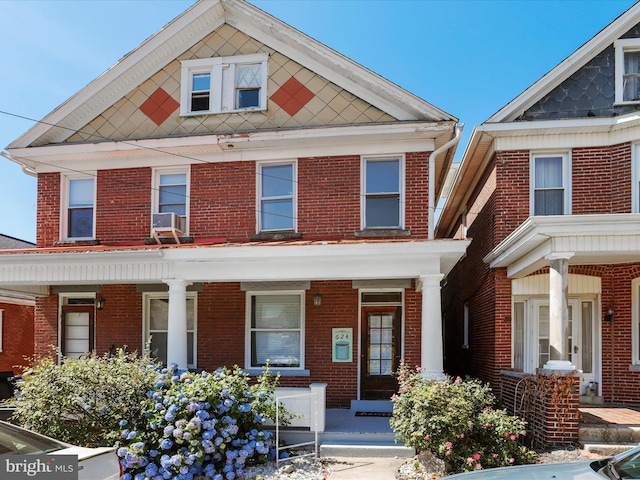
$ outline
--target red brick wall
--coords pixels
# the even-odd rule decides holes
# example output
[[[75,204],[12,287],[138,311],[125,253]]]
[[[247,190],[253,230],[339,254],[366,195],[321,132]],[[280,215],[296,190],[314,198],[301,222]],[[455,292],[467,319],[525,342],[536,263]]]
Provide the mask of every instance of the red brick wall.
[[[27,305],[20,305],[0,302],[0,311],[2,311],[2,350],[0,353],[0,371],[13,371],[17,374],[23,371],[22,367],[28,365],[26,358],[32,357],[34,352],[34,307]]]
[[[59,173],[47,173],[38,175],[38,187],[36,239],[36,247],[48,247],[52,246],[54,242],[60,240],[60,234],[59,230],[60,222],[60,183],[61,181]]]
[[[109,351],[112,346],[117,349],[122,348],[126,345],[129,352],[137,351],[142,353],[143,349],[142,326],[142,294],[136,291],[136,285],[103,285],[101,295],[105,299],[104,310],[96,310],[95,321],[95,349],[97,354],[101,355]]]
[[[54,294],[47,297],[40,297],[36,300],[36,304],[34,312],[34,356],[55,356],[58,343],[58,296]]]
[[[104,170],[98,171],[96,211],[96,236],[101,242],[138,241],[150,236],[151,224],[151,168],[129,168],[127,169]]]

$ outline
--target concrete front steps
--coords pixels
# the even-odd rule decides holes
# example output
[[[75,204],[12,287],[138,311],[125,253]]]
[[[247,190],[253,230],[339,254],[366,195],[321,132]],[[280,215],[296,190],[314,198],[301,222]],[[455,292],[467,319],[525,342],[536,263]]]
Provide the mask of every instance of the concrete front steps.
[[[326,409],[325,431],[318,434],[319,455],[323,457],[352,457],[411,458],[415,453],[413,449],[395,441],[395,435],[389,425],[389,417],[383,414],[392,412],[392,403],[388,401],[352,401],[350,409]],[[289,430],[281,432],[281,437],[289,446],[313,440],[313,433],[308,431],[300,431]],[[359,411],[365,415],[356,415]]]
[[[606,456],[612,456],[623,452],[637,446],[640,442],[640,426],[636,425],[604,424],[591,424],[581,426],[579,430],[579,435],[580,443],[586,451],[599,455]]]

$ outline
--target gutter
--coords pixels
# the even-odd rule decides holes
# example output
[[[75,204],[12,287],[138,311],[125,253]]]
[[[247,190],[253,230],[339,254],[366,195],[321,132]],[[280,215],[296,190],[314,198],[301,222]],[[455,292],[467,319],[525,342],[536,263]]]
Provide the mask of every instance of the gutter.
[[[460,141],[464,124],[456,124],[454,137],[446,143],[432,152],[429,157],[428,164],[429,179],[428,190],[428,199],[429,207],[428,218],[428,240],[434,240],[435,210],[435,159],[440,153],[449,149],[454,146]]]
[[[23,173],[24,173],[30,176],[38,178],[37,177],[37,173],[30,167],[29,167],[21,162],[15,157],[14,157],[6,152],[0,152],[0,156],[1,156],[20,165],[22,169]]]

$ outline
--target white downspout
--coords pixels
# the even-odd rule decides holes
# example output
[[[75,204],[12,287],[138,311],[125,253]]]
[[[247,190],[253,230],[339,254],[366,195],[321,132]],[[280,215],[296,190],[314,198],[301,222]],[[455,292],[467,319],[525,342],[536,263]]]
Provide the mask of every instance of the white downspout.
[[[9,160],[19,164],[21,166],[23,173],[24,173],[30,176],[38,178],[37,177],[37,173],[31,168],[17,160],[17,158],[11,155],[6,152],[0,152],[0,156],[1,156]]]
[[[458,143],[460,141],[464,124],[456,124],[454,137],[446,143],[432,152],[429,157],[428,164],[428,173],[429,177],[428,192],[428,201],[429,205],[428,209],[428,239],[433,241],[435,228],[434,224],[435,220],[435,210],[436,206],[435,201],[435,159],[440,153],[447,150]]]

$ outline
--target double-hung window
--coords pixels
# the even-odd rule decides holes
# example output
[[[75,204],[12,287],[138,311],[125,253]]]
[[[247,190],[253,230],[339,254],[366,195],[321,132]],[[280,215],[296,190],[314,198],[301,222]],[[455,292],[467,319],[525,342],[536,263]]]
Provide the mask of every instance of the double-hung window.
[[[179,168],[177,169],[160,169],[156,170],[154,175],[153,204],[154,213],[161,214],[168,214],[161,217],[168,217],[158,221],[161,222],[167,222],[171,221],[175,223],[173,226],[186,233],[186,221],[188,214],[189,185],[188,183],[189,173],[187,168]],[[172,214],[175,214],[175,220],[168,219]],[[169,224],[163,223],[165,227]]]
[[[145,309],[144,338],[150,341],[150,353],[152,357],[159,360],[165,365],[167,364],[167,343],[171,340],[168,338],[169,304],[168,294],[148,294],[145,298]],[[187,293],[186,305],[187,309],[187,362],[189,367],[195,367],[195,362],[196,354],[195,350],[196,342],[196,292]]]
[[[260,232],[279,231],[296,231],[296,163],[291,161],[286,163],[274,163],[258,164],[258,219]]]
[[[390,158],[363,158],[363,173],[362,188],[363,208],[362,223],[364,229],[387,228],[395,229],[403,227],[404,183],[404,160],[398,156]]]
[[[531,180],[532,184],[531,207],[532,215],[555,215],[570,214],[571,199],[570,194],[570,170],[568,154],[533,154],[531,162],[532,175]]]
[[[182,61],[181,80],[181,104],[180,111],[181,115],[211,114],[253,110],[265,110],[267,103],[267,60],[268,56],[265,52],[256,54],[188,60]]]
[[[621,103],[640,102],[640,38],[619,39],[614,43],[615,47],[615,103]]]
[[[247,368],[261,368],[268,364],[272,367],[298,369],[304,369],[304,311],[303,306],[304,292],[261,292],[247,293],[247,353],[246,364]]]
[[[93,239],[95,236],[94,223],[95,225],[95,177],[66,177],[66,208],[62,220],[62,226],[63,238],[71,240],[82,239]]]

